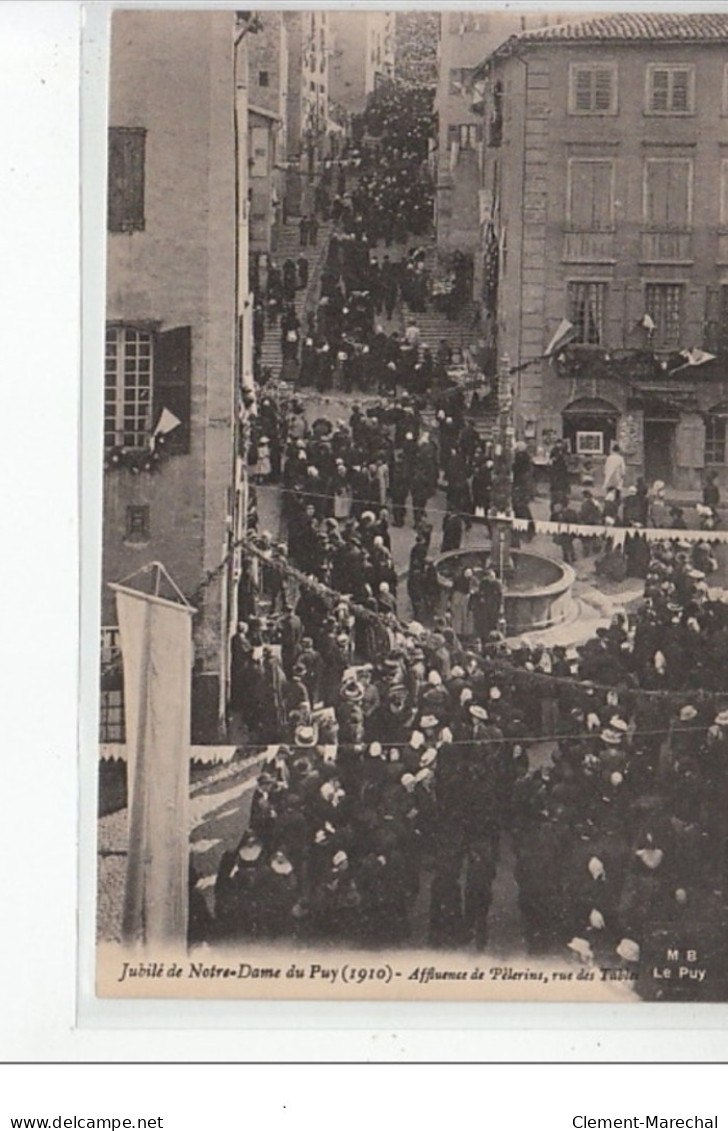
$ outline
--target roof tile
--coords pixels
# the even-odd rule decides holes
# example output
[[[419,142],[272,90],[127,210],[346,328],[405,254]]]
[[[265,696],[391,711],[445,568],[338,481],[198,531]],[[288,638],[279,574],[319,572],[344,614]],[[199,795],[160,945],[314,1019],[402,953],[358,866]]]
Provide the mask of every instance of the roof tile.
[[[704,12],[619,12],[587,17],[561,24],[525,31],[507,40],[498,51],[506,53],[520,45],[544,42],[613,42],[617,41],[722,42],[728,46],[728,11],[710,13]]]

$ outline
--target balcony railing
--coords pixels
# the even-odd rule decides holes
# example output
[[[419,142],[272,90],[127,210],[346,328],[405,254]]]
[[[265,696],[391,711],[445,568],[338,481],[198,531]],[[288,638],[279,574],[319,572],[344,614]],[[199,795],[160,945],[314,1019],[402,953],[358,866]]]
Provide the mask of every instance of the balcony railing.
[[[667,231],[643,231],[641,237],[641,261],[648,263],[679,263],[690,262],[692,258],[692,237],[690,231]]]
[[[564,233],[564,239],[563,260],[570,262],[609,262],[614,260],[614,232],[606,230],[599,231],[568,231]]]

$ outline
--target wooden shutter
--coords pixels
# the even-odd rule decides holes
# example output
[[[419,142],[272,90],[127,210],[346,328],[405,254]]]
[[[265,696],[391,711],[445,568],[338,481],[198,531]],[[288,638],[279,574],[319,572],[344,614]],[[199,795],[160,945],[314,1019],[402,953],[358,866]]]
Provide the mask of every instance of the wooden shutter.
[[[108,169],[107,216],[108,230],[112,232],[125,232],[144,229],[145,145],[146,131],[141,128],[111,127],[108,133]]]
[[[593,101],[593,107],[596,111],[609,112],[613,106],[613,96],[614,72],[608,68],[596,68],[593,73],[594,90]]]
[[[720,223],[722,227],[728,226],[728,158],[724,157],[721,162],[720,197]]]
[[[704,465],[705,441],[705,425],[702,417],[698,414],[682,414],[678,423],[676,431],[676,462],[678,467],[685,468],[702,469]]]
[[[706,291],[705,318],[702,347],[711,353],[723,348],[720,333],[721,311],[721,291],[719,286],[707,286]]]
[[[589,112],[592,108],[592,83],[593,71],[589,68],[577,68],[574,73],[573,78],[573,92],[574,108],[578,111]]]
[[[606,230],[612,227],[612,162],[608,160],[601,161],[573,159],[570,164],[569,191],[569,218],[572,229],[579,231],[591,231]]]
[[[188,453],[190,448],[191,402],[191,326],[183,326],[159,333],[155,343],[153,383],[154,419],[152,427],[156,427],[160,414],[166,406],[182,423],[165,437],[165,451],[177,453]]]
[[[685,229],[690,226],[690,196],[691,162],[684,160],[669,163],[668,196],[667,204],[668,210],[668,226],[672,228]]]
[[[662,70],[654,69],[651,73],[650,108],[654,111],[667,111],[669,108],[669,99],[670,75],[668,70]]]
[[[672,72],[672,88],[670,109],[678,112],[682,111],[687,112],[690,108],[690,72],[687,70],[676,70]]]
[[[625,293],[624,284],[613,280],[608,284],[604,322],[606,339],[603,343],[614,349],[622,348],[625,344],[626,329],[625,324]]]
[[[662,231],[671,229],[686,230],[690,225],[690,196],[691,162],[685,159],[649,159],[646,164],[645,220],[652,227]]]

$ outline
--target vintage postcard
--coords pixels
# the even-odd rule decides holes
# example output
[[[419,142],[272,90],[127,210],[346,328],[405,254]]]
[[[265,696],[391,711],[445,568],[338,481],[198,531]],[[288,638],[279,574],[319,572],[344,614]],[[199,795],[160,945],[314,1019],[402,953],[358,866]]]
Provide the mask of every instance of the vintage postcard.
[[[111,20],[105,310],[103,536],[95,991],[100,998],[284,998],[566,1002],[728,1002],[728,10],[533,11],[522,5],[387,11],[363,3],[352,9],[116,9]]]

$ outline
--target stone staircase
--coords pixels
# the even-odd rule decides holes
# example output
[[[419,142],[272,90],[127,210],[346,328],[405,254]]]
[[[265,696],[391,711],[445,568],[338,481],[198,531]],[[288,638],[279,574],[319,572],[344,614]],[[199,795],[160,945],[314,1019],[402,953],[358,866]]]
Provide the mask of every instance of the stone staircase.
[[[431,308],[424,313],[412,314],[421,332],[421,342],[435,353],[442,339],[446,339],[452,347],[465,348],[478,339],[478,328],[475,321],[478,310],[476,303],[470,303],[461,310],[455,320],[449,320],[442,314]],[[406,308],[402,312],[404,328],[410,315]]]
[[[297,260],[303,249],[309,263],[309,278],[307,287],[296,292],[295,301],[296,312],[303,328],[305,325],[305,314],[314,306],[317,299],[321,273],[330,237],[334,227],[332,223],[319,223],[317,246],[301,249],[298,219],[284,225],[281,231],[276,251],[273,258],[279,267],[288,257]],[[265,336],[261,353],[261,365],[270,369],[275,380],[281,375],[282,359],[279,318],[273,323],[266,323]]]

